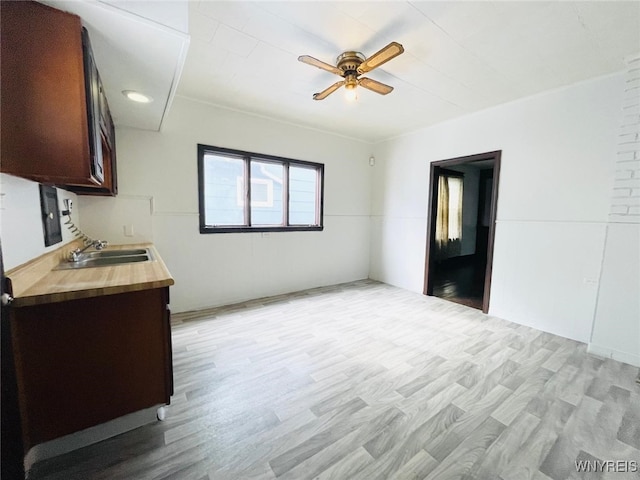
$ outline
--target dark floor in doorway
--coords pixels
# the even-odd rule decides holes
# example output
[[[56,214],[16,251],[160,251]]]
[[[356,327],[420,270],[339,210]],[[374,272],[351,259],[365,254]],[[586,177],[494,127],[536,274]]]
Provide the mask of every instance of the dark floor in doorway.
[[[479,258],[475,255],[456,257],[448,259],[440,263],[436,268],[436,272],[433,278],[433,295],[450,301],[478,309],[482,309],[484,286],[484,279],[486,260]]]

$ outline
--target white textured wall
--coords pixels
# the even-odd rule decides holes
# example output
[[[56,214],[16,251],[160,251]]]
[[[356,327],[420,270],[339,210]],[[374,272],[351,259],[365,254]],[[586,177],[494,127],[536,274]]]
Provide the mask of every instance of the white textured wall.
[[[82,212],[83,227],[90,235],[119,243],[154,241],[177,281],[171,292],[174,312],[368,277],[419,292],[423,289],[429,162],[494,150],[503,150],[490,314],[589,343],[592,352],[640,365],[640,234],[636,216],[637,193],[632,180],[637,180],[638,142],[620,142],[640,134],[627,124],[636,107],[629,102],[628,79],[622,74],[604,77],[495,108],[371,146],[344,138],[177,98],[162,133],[118,129],[120,195],[116,198],[79,197],[59,189],[59,198],[74,198],[76,224]],[[196,143],[204,143],[325,163],[325,232],[300,232],[203,235],[198,233]],[[0,173],[0,220],[5,268],[10,269],[61,245],[44,248],[37,183]],[[376,167],[368,167],[368,156],[376,155]],[[124,236],[124,226],[133,226],[133,236]],[[64,243],[72,239],[64,229]]]
[[[118,174],[120,195],[114,199],[80,198],[84,230],[91,235],[117,243],[128,243],[148,240],[155,243],[176,281],[170,295],[173,311],[183,311],[365,278],[369,271],[369,230],[371,167],[367,164],[372,148],[368,144],[243,113],[211,106],[177,97],[161,133],[127,129],[117,129]],[[197,147],[198,143],[325,163],[324,232],[305,232],[200,234],[198,224]],[[124,225],[133,225],[134,237],[124,237]]]
[[[611,196],[609,220],[613,223],[635,223],[640,224],[640,53],[628,59],[625,77],[625,83],[620,87],[623,98],[621,105],[621,119],[617,135],[615,162],[615,174]]]
[[[423,290],[430,162],[439,160],[497,150],[502,152],[490,314],[581,341],[589,341],[594,314],[603,252],[617,131],[619,123],[624,77],[620,74],[592,80],[490,109],[377,144],[374,149],[378,165],[374,166],[370,277],[418,292]]]
[[[628,66],[621,92],[623,96],[621,108],[622,114],[617,136],[615,162],[615,176],[612,183],[609,218],[597,305],[589,351],[640,366],[640,54],[628,59]]]
[[[57,249],[74,238],[67,228],[63,227],[62,233],[63,237],[62,242],[49,247],[45,247],[40,205],[39,184],[35,182],[6,174],[0,174],[0,236],[5,270],[9,270],[47,252]],[[58,200],[60,211],[64,208],[62,199],[69,198],[77,205],[77,195],[58,188]],[[73,213],[74,224],[80,225],[77,209]]]
[[[608,227],[596,313],[589,351],[593,353],[635,365],[640,367],[640,224],[611,223]]]

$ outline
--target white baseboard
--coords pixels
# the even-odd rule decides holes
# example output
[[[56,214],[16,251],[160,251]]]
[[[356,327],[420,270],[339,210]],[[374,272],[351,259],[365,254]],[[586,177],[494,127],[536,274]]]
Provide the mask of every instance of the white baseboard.
[[[587,352],[595,355],[616,360],[625,363],[635,366],[640,367],[640,354],[636,354],[627,352],[624,352],[594,344],[593,343],[589,343],[587,348]]]
[[[123,416],[102,424],[98,425],[40,444],[36,445],[29,450],[24,459],[24,464],[26,473],[36,463],[101,441],[121,434],[147,424],[157,421],[157,414],[158,408],[164,405],[159,405],[145,409]]]

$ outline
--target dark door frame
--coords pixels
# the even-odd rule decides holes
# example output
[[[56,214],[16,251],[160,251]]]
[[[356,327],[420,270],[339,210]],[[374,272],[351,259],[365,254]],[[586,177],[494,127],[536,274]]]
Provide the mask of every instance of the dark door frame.
[[[434,260],[430,254],[435,250],[435,235],[437,208],[438,190],[436,180],[438,169],[488,160],[494,160],[493,171],[494,169],[492,190],[489,234],[487,250],[487,260],[482,307],[483,313],[488,313],[490,296],[496,218],[501,155],[502,151],[498,150],[479,154],[454,158],[432,162],[430,166],[429,193],[430,201],[428,211],[426,252],[425,263],[425,280],[423,294],[428,295],[433,295],[433,282],[430,274],[433,270]]]

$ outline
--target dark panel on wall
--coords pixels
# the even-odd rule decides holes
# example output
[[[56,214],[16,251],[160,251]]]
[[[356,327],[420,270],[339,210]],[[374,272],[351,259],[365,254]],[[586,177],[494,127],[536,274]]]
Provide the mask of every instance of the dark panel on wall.
[[[57,192],[55,187],[40,185],[40,197],[45,246],[53,245],[62,241],[62,233],[58,205]]]

